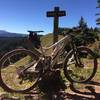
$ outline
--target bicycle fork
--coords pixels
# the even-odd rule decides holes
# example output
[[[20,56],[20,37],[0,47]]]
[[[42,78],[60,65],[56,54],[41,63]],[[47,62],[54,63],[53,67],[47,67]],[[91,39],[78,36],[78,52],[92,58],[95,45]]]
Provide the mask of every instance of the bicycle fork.
[[[83,69],[84,66],[81,61],[81,58],[79,56],[78,50],[75,44],[72,44],[72,47],[74,54],[75,66],[78,67],[82,67]]]

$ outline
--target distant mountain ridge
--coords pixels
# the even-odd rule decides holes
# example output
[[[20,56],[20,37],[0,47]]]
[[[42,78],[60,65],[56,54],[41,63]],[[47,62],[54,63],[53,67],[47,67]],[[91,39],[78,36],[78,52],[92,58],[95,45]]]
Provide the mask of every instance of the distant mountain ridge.
[[[3,30],[0,30],[0,37],[23,37],[28,36],[26,34],[18,33],[14,33]]]

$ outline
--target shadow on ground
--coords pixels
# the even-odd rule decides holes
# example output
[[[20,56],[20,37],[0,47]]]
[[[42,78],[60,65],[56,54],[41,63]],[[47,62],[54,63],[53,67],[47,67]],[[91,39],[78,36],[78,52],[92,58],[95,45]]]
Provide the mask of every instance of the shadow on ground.
[[[59,69],[58,71],[54,72],[51,71],[46,73],[38,83],[37,86],[36,92],[33,90],[29,92],[24,94],[25,95],[24,99],[25,97],[25,100],[65,100],[66,93],[65,92],[66,87],[67,88],[65,84],[65,82],[62,78],[60,74],[60,73]]]
[[[100,83],[99,82],[91,81],[87,83],[83,84],[77,84],[81,86],[82,85],[84,85],[84,87],[80,87],[80,88],[75,87],[75,84],[77,83],[70,83],[68,87],[67,85],[66,87],[65,82],[62,78],[60,74],[60,72],[50,72],[50,73],[44,76],[39,82],[37,87],[38,91],[37,90],[35,91],[33,90],[25,94],[22,95],[24,95],[24,99],[27,100],[100,100],[99,97],[100,99],[100,93],[99,89],[97,93],[97,87],[100,87]],[[9,99],[12,100],[22,100],[20,99]],[[8,98],[7,100],[9,100]]]
[[[60,74],[60,72],[56,72],[52,73],[50,71],[49,75],[48,73],[46,77],[45,75],[40,82],[38,84],[39,89],[41,96],[39,94],[39,98],[42,98],[38,100],[100,100],[99,97],[100,99],[100,91],[99,93],[95,90],[98,88],[95,88],[96,86],[99,87],[100,85],[100,83],[99,82],[91,81],[87,83],[83,84],[77,84],[80,85],[80,86],[83,85],[85,86],[78,88],[76,88],[74,84],[75,84],[77,83],[70,83],[68,87],[67,85],[66,87],[65,82],[62,78]],[[39,99],[34,99],[37,100]]]
[[[99,88],[100,84],[99,82],[96,82],[92,81],[83,85],[86,85],[84,87],[85,91],[81,91],[80,89],[76,89],[74,86],[74,83],[72,83],[70,84],[70,88],[74,93],[75,94],[67,93],[67,98],[73,100],[100,100],[100,90],[98,94],[96,91],[95,85],[96,86],[98,86]]]
[[[55,72],[48,72],[47,75],[46,74],[38,84],[39,89],[41,92],[42,93],[44,94],[41,96],[41,100],[43,99],[44,100],[64,100],[64,92],[67,87],[66,87],[65,83],[60,74],[60,71],[59,70]]]
[[[40,83],[41,94],[42,93],[44,93],[40,96],[38,97],[42,97],[38,100],[100,100],[100,91],[98,94],[96,91],[95,86],[98,86],[99,88],[100,84],[100,83],[92,81],[88,83],[84,84],[82,85],[84,85],[84,89],[82,91],[81,87],[80,89],[77,89],[74,85],[74,83],[72,83],[68,86],[70,87],[66,87],[63,81],[62,80],[61,78],[60,80],[52,81],[54,80],[50,81],[49,79],[49,82],[45,80],[44,83]],[[69,89],[67,91],[67,88],[70,88],[70,91],[68,91]],[[37,100],[39,99],[34,99]],[[84,90],[86,91],[83,91]]]

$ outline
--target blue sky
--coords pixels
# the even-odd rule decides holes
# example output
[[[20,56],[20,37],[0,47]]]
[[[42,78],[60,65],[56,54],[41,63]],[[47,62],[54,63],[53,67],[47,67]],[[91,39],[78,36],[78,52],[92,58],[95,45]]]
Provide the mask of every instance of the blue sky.
[[[43,30],[45,31],[44,34],[53,31],[53,18],[47,18],[46,16],[46,12],[49,11],[53,10],[55,6],[59,6],[61,10],[65,10],[67,14],[67,16],[63,17],[62,16],[59,20],[59,26],[62,27],[73,27],[78,25],[78,22],[81,16],[83,16],[85,20],[88,24],[89,27],[96,27],[95,19],[96,19],[95,13],[97,12],[96,5],[96,0],[0,0],[0,30],[5,30],[11,32],[23,33],[27,33],[27,30]]]

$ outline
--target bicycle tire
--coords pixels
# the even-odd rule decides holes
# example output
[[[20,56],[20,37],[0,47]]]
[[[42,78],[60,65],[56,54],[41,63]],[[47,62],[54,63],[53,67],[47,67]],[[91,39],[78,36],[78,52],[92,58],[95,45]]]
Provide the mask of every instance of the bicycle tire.
[[[83,76],[79,76],[80,77],[79,80],[75,78],[78,78],[78,75],[77,76],[78,70],[76,71],[75,69],[74,70],[75,66],[73,67],[73,65],[69,66],[68,67],[68,62],[69,60],[72,56],[74,52],[73,50],[70,51],[68,55],[67,55],[65,59],[64,63],[63,67],[64,65],[64,74],[67,79],[71,82],[84,83],[88,82],[89,81],[94,77],[97,70],[97,57],[96,56],[90,49],[83,46],[79,47],[77,49],[78,52],[82,53],[86,52],[84,53],[87,53],[88,56],[89,54],[91,58],[90,58],[90,62],[89,61],[89,59],[89,58],[85,57],[86,58],[80,58],[82,59],[86,61],[88,61],[84,63],[86,64],[89,62],[89,65],[90,64],[92,58],[93,60],[93,65],[92,66],[93,68],[90,75],[87,77],[85,75],[87,75],[89,73],[90,67],[87,67],[88,65],[84,68],[83,66],[84,69],[80,68],[80,69],[84,70],[88,70],[86,72],[85,74],[85,71],[84,72],[84,73],[82,72],[78,73],[84,75],[84,76],[84,78],[82,78]],[[82,56],[81,53],[80,56]],[[72,67],[72,69],[69,68]],[[75,74],[75,71],[77,72]],[[74,71],[72,71],[73,69]]]
[[[5,83],[6,79],[4,80],[4,76],[1,76],[4,75],[6,72],[3,72],[4,70],[3,70],[4,69],[3,67],[5,66],[7,66],[6,68],[9,68],[7,70],[12,70],[10,69],[11,66],[8,66],[6,65],[6,63],[8,63],[8,62],[6,62],[8,60],[9,57],[13,57],[13,55],[15,56],[15,55],[17,55],[17,54],[23,54],[23,56],[22,57],[25,55],[25,57],[23,58],[26,61],[25,59],[27,58],[27,59],[29,59],[27,58],[29,56],[32,57],[32,58],[30,58],[31,60],[33,60],[33,57],[36,61],[38,61],[39,57],[36,56],[32,51],[26,49],[16,49],[11,51],[7,53],[1,58],[1,60],[0,60],[0,83],[4,90],[8,91],[8,92],[18,92],[18,93],[24,93],[24,92],[30,91],[31,89],[34,88],[39,78],[39,77],[36,77],[35,81],[28,87],[24,89],[21,89],[21,87],[18,88],[17,85],[16,86],[17,88],[14,89],[14,88],[11,87],[11,86],[9,87],[8,84]],[[10,76],[10,73],[7,73],[8,74],[7,77]],[[17,65],[19,64],[13,63]],[[18,59],[17,56],[16,57]],[[19,89],[17,90],[17,88]],[[20,62],[21,65],[21,62]],[[13,73],[13,72],[10,72]],[[4,73],[4,74],[1,73]],[[9,84],[10,84],[10,81]],[[24,54],[24,53],[26,53]],[[21,55],[20,56],[21,57]],[[29,55],[27,56],[27,55]],[[28,61],[27,62],[28,63]],[[14,78],[16,78],[14,77]],[[28,85],[30,85],[28,84]],[[25,58],[26,57],[26,58]],[[21,58],[22,59],[22,58]],[[21,60],[20,60],[21,61]],[[23,61],[24,62],[24,61]],[[10,63],[10,62],[9,62]],[[5,64],[5,65],[4,64]],[[3,68],[3,69],[2,68]],[[15,68],[16,69],[16,68]],[[9,71],[8,71],[9,72]],[[15,74],[14,75],[15,75]],[[17,76],[17,75],[16,75]],[[9,79],[10,80],[10,79]],[[12,82],[13,83],[13,82]]]

